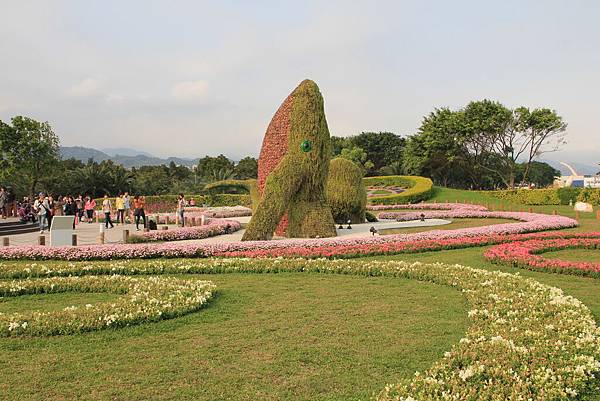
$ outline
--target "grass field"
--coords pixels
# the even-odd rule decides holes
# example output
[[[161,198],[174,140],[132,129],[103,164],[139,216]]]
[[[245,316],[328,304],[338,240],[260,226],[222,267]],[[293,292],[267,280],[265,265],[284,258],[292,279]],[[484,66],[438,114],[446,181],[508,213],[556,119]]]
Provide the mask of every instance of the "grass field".
[[[308,274],[227,274],[194,276],[214,281],[218,287],[217,296],[204,310],[183,317],[158,323],[72,336],[25,339],[0,339],[0,399],[21,400],[309,400],[367,400],[387,384],[411,377],[415,371],[423,371],[461,337],[467,327],[466,306],[461,293],[446,287],[408,280]],[[600,280],[570,275],[551,274],[491,264],[483,257],[484,247],[466,249],[375,257],[379,259],[456,263],[484,269],[516,273],[562,289],[585,303],[600,323]],[[51,309],[106,300],[111,294],[61,294],[0,299],[0,312]],[[439,202],[459,200],[508,208],[509,204],[480,193],[437,188],[433,199]],[[598,250],[565,250],[543,254],[547,256],[584,261],[598,257]],[[580,215],[580,226],[569,231],[600,231],[600,219],[589,213]],[[507,222],[494,219],[462,219],[446,229]],[[533,211],[551,214],[555,209],[559,214],[576,217],[569,206],[534,206]],[[600,401],[599,395],[589,395],[585,400]],[[521,205],[511,205],[517,211]]]
[[[259,400],[365,400],[391,382],[410,377],[417,371],[426,369],[462,336],[466,328],[466,305],[460,292],[450,288],[411,280],[301,274],[253,275],[228,274],[201,276],[215,282],[219,289],[217,297],[202,311],[179,318],[158,323],[73,336],[27,339],[0,339],[0,399],[15,400]],[[88,298],[82,294],[39,296],[44,302],[51,301],[54,307],[88,303]],[[34,296],[14,298],[1,304],[6,310],[31,309]]]

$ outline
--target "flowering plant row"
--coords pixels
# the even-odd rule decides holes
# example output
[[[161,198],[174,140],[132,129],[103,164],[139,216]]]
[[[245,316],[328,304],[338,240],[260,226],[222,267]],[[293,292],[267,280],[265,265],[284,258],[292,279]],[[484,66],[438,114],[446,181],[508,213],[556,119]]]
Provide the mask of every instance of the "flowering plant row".
[[[388,205],[367,205],[367,210],[377,211],[388,210],[477,210],[484,211],[488,209],[484,206],[471,204],[449,203],[418,203],[416,204],[410,204]]]
[[[600,250],[600,232],[587,238],[570,238],[536,239],[520,242],[512,242],[498,245],[487,250],[483,255],[489,260],[495,263],[500,263],[535,270],[544,270],[553,272],[583,275],[596,277],[600,277],[600,262],[580,262],[557,259],[547,259],[538,254],[550,251],[568,249],[593,249]]]
[[[470,268],[456,265],[409,263],[400,261],[370,261],[307,259],[213,259],[136,261],[126,262],[66,262],[44,270],[34,263],[29,264],[24,273],[34,277],[45,271],[46,275],[65,274],[86,275],[118,272],[123,274],[186,273],[268,273],[289,272],[398,277],[412,279],[450,286],[462,292],[468,301],[470,325],[465,336],[426,372],[416,374],[412,380],[388,386],[379,395],[379,400],[409,400],[542,399],[553,400],[573,398],[586,390],[600,370],[600,331],[587,307],[574,298],[563,294],[561,290],[518,275]]]
[[[241,225],[238,221],[222,219],[206,219],[207,224],[200,226],[186,227],[182,227],[166,230],[158,230],[146,232],[138,235],[133,235],[129,238],[134,242],[174,241],[196,239],[202,239],[214,236],[232,233],[240,229]]]
[[[516,235],[525,232],[559,229],[576,226],[576,221],[566,217],[526,213],[531,220],[527,222],[467,228],[455,230],[436,230],[418,233],[380,236],[312,239],[291,239],[283,240],[211,243],[114,244],[70,247],[20,246],[4,247],[0,249],[0,259],[54,259],[77,260],[153,258],[229,256],[238,257],[296,257],[348,257],[459,248],[494,244],[523,239],[530,239],[530,237]],[[557,236],[551,232],[548,236]]]
[[[0,282],[0,297],[11,297],[28,294],[45,294],[69,292],[108,292],[122,294],[116,301],[88,304],[83,307],[71,306],[59,311],[0,314],[0,336],[45,335],[72,334],[107,328],[113,328],[171,318],[197,310],[210,300],[215,286],[209,281],[187,280],[170,277],[133,278],[119,275],[110,276],[58,277]]]

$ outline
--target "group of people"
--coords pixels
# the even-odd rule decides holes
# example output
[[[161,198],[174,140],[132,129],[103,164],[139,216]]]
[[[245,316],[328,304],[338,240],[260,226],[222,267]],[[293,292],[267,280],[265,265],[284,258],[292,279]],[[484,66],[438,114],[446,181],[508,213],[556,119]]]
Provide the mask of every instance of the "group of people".
[[[78,222],[93,223],[97,203],[93,197],[80,195],[76,197],[69,195],[55,198],[51,195],[41,193],[33,201],[28,197],[17,203],[17,213],[22,223],[38,221],[41,234],[51,227],[53,216],[75,216],[73,223],[73,230]],[[126,219],[133,220],[135,217],[136,229],[140,231],[140,222],[146,227],[145,204],[145,199],[142,195],[131,198],[127,192],[118,195],[114,200],[114,208],[117,212],[117,223],[125,224]],[[114,224],[111,218],[111,214],[113,210],[113,202],[106,194],[101,204],[104,215],[104,222],[105,228],[113,228]],[[2,192],[0,188],[0,209],[2,206]]]
[[[105,195],[102,204],[102,211],[105,217],[104,220],[105,228],[113,228],[114,226],[111,216],[112,210],[116,208],[117,214],[117,223],[125,224],[126,218],[131,218],[132,205],[133,207],[133,217],[135,218],[136,230],[140,231],[140,222],[144,223],[142,227],[146,227],[147,222],[145,212],[145,197],[137,195],[131,199],[129,194],[127,192],[121,193],[114,199],[114,206],[107,193]]]

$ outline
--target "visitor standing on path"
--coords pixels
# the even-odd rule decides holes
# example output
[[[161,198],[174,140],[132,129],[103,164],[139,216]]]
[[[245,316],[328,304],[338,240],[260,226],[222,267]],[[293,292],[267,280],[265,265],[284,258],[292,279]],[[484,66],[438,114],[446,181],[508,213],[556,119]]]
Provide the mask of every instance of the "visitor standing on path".
[[[185,226],[184,213],[186,202],[183,193],[180,193],[178,199],[177,210],[177,214],[178,214],[181,226],[183,227]]]
[[[116,222],[124,225],[125,223],[124,214],[125,216],[125,208],[123,196],[120,192],[119,194],[115,200],[115,206],[117,210],[117,217]]]
[[[48,199],[48,211],[46,219],[47,219],[49,231],[51,228],[52,220],[55,214],[55,209],[56,205],[53,196],[49,196]]]
[[[66,197],[66,201],[64,207],[64,212],[65,216],[74,216],[73,225],[73,230],[75,230],[75,217],[77,212],[76,209],[76,205],[74,200],[72,196],[70,196],[70,195]]]
[[[130,196],[128,192],[125,192],[123,196],[123,198],[125,213],[124,213],[131,222],[133,221],[133,217],[131,213],[131,201]]]
[[[93,218],[94,210],[96,206],[96,203],[94,199],[89,196],[88,195],[84,206],[86,213],[87,221],[90,225],[93,221]]]
[[[37,217],[40,230],[40,233],[44,233],[45,224],[47,220],[48,204],[47,200],[41,192],[39,196],[34,203],[34,210],[37,214]]]
[[[77,223],[82,222],[85,210],[85,202],[83,196],[80,194],[75,200],[75,202],[77,210]]]
[[[111,220],[111,211],[112,205],[110,199],[108,198],[108,194],[105,194],[104,199],[102,205],[102,209],[104,213],[105,217],[105,228],[109,228],[110,224],[110,228],[114,228],[114,225]]]
[[[143,196],[136,195],[134,198],[134,211],[136,226],[136,230],[140,231],[139,227],[139,223],[140,219],[143,219],[143,226],[145,229],[146,225],[146,220],[144,207],[145,205],[145,201],[143,197]]]

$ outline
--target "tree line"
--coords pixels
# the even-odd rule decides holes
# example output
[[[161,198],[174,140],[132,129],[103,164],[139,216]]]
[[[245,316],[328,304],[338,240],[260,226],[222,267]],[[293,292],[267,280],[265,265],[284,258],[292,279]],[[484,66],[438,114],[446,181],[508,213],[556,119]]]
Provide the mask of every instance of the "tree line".
[[[556,150],[563,144],[567,125],[555,111],[545,108],[530,109],[526,107],[511,109],[494,100],[473,101],[459,110],[444,108],[436,109],[426,116],[415,134],[403,136],[390,132],[366,132],[347,137],[332,136],[332,156],[339,156],[355,162],[366,176],[387,175],[418,175],[430,177],[438,185],[450,187],[480,189],[511,188],[520,183],[533,183],[540,187],[549,186],[559,172],[547,164],[535,160],[542,154]],[[75,159],[61,160],[59,152],[59,139],[48,122],[39,122],[28,117],[16,116],[8,124],[0,120],[0,179],[2,184],[10,187],[18,196],[31,195],[41,191],[61,195],[83,193],[98,197],[106,193],[114,195],[121,191],[151,195],[186,193],[200,193],[207,183],[221,180],[255,178],[257,174],[257,158],[248,156],[235,163],[224,155],[203,157],[193,169],[175,164],[126,168],[109,160],[98,162],[90,160],[85,163]]]

